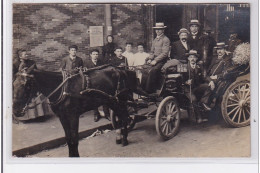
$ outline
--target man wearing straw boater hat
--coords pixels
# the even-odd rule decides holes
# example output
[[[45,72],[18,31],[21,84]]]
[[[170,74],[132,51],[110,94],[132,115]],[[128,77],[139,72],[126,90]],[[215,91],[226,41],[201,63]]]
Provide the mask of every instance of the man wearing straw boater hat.
[[[200,51],[202,47],[202,33],[200,31],[200,27],[201,25],[197,19],[192,19],[194,20],[191,20],[189,24],[187,25],[189,25],[190,33],[188,39],[188,44],[190,45],[190,49],[197,50],[200,55],[201,55],[201,51]]]
[[[169,52],[170,46],[170,42],[169,38],[164,35],[164,31],[167,26],[164,26],[164,23],[156,23],[156,26],[152,28],[155,29],[156,35],[157,35],[155,39],[153,40],[151,49],[150,56],[146,59],[146,63],[152,65],[152,67],[149,72],[145,86],[145,90],[149,93],[151,93],[155,92],[158,87],[158,82],[160,71],[162,67],[167,60]]]
[[[220,96],[223,89],[223,80],[225,73],[225,72],[232,64],[231,56],[227,55],[226,50],[227,44],[226,46],[224,42],[219,42],[221,43],[217,43],[216,47],[214,47],[217,51],[217,55],[213,56],[211,65],[209,67],[208,76],[206,79],[208,86],[208,88],[204,94],[201,100],[205,109],[208,110],[210,110],[212,106],[210,106],[213,100],[213,99],[217,97],[217,94],[220,94]]]

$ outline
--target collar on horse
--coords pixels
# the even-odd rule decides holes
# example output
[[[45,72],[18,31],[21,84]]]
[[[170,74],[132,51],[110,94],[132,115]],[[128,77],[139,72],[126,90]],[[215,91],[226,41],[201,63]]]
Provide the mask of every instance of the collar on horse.
[[[40,102],[32,106],[28,106],[28,104],[25,105],[22,112],[24,112],[28,110],[28,109],[32,109],[46,101],[48,99],[61,88],[61,92],[60,95],[56,101],[50,103],[50,105],[56,106],[57,105],[63,101],[66,97],[70,95],[70,94],[65,91],[67,91],[68,81],[69,80],[79,75],[82,77],[82,90],[85,89],[85,84],[87,81],[87,87],[89,87],[89,82],[88,73],[92,72],[93,71],[102,69],[111,65],[103,65],[101,66],[100,66],[88,69],[89,68],[83,67],[76,67],[75,70],[79,70],[79,72],[75,74],[72,75],[70,74],[64,70],[61,71],[63,78],[63,80],[61,84],[55,89],[44,99]]]

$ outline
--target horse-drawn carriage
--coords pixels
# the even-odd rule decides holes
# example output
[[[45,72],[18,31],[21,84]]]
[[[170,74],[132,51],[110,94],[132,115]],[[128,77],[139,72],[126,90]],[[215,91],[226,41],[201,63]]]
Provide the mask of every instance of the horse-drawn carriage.
[[[207,116],[210,112],[204,110],[204,108],[199,104],[194,103],[185,95],[185,85],[184,74],[187,73],[187,64],[181,64],[169,72],[166,71],[161,74],[161,86],[157,98],[152,100],[141,96],[141,101],[129,101],[128,104],[129,116],[130,114],[128,128],[132,129],[137,121],[138,117],[155,118],[156,131],[160,137],[166,140],[170,139],[176,135],[180,126],[180,121],[183,111],[187,110],[189,118],[196,116],[196,114],[201,114],[201,116]],[[222,81],[221,87],[223,87],[217,94],[216,102],[214,110],[221,109],[222,116],[228,126],[235,127],[242,127],[250,124],[250,93],[249,68],[249,64],[245,65],[239,65],[232,68],[227,75],[229,75],[228,79]],[[118,122],[115,114],[111,113],[112,124],[114,128],[118,128]]]
[[[92,110],[101,105],[107,105],[116,113],[111,115],[113,127],[120,128],[122,136],[121,141],[123,146],[128,145],[127,136],[127,124],[130,112],[126,108],[132,108],[135,115],[143,116],[149,118],[155,117],[156,130],[163,139],[169,139],[176,135],[179,129],[181,113],[180,109],[188,109],[191,103],[184,94],[183,87],[184,82],[183,77],[184,70],[180,67],[175,72],[162,74],[161,88],[157,98],[151,97],[138,88],[136,73],[132,71],[122,69],[108,65],[97,67],[91,69],[83,68],[74,69],[74,73],[68,75],[63,72],[50,72],[36,69],[34,63],[26,72],[18,73],[15,81],[13,84],[13,115],[16,117],[23,117],[27,111],[36,107],[47,99],[49,99],[52,110],[59,118],[64,129],[70,157],[79,157],[78,147],[79,133],[78,135],[79,120],[79,116],[86,111]],[[246,60],[243,54],[241,60],[241,64],[236,60],[239,63],[226,74],[231,75],[228,80],[223,80],[223,93],[218,93],[218,99],[224,120],[232,127],[240,127],[249,125],[250,121],[250,83],[246,78],[241,77],[249,73],[249,69],[250,49]],[[145,96],[149,102],[140,102],[129,99],[129,95],[133,92]],[[30,105],[31,99],[35,97],[39,91],[45,96],[45,99],[34,105]],[[191,104],[194,110],[200,110],[199,106]],[[129,125],[133,127],[135,123],[135,117]],[[153,106],[148,112],[144,109]],[[116,126],[121,122],[122,127]],[[120,121],[116,121],[116,117],[119,117]]]

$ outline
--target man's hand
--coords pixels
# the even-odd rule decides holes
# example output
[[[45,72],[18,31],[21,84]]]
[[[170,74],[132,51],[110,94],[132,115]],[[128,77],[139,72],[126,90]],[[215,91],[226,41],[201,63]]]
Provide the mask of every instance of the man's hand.
[[[147,60],[147,64],[150,64],[152,61],[153,60],[149,59]]]
[[[202,60],[200,62],[199,60],[197,64],[201,64],[200,65],[204,63]]]
[[[210,79],[215,80],[217,79],[217,75],[213,75],[215,76],[210,76]]]
[[[157,62],[154,60],[151,62],[151,65],[154,65],[152,66],[156,65]]]
[[[192,79],[190,79],[186,81],[187,86],[188,85],[191,85],[192,81]]]
[[[208,86],[210,86],[211,90],[213,91],[215,89],[215,85],[213,81],[211,81]]]

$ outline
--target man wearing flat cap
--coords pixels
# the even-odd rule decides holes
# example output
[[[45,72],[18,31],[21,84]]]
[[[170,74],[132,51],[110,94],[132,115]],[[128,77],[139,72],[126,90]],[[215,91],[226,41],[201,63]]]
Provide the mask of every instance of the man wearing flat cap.
[[[164,31],[166,27],[165,25],[164,27],[164,23],[156,23],[156,26],[152,28],[155,29],[156,35],[157,35],[155,39],[153,40],[151,49],[150,56],[146,59],[146,63],[152,65],[152,69],[151,67],[145,86],[145,90],[149,93],[151,93],[155,92],[158,87],[158,81],[160,73],[160,71],[162,67],[167,60],[169,52],[170,46],[170,42],[169,38],[164,35]]]
[[[75,45],[71,45],[70,47],[69,45],[69,55],[67,56],[63,59],[62,60],[60,67],[61,70],[65,70],[70,71],[76,68],[77,67],[83,67],[83,61],[80,57],[76,56],[76,53],[78,49],[79,48]]]
[[[190,48],[189,44],[187,42],[189,32],[186,28],[182,28],[178,33],[180,40],[177,41],[172,44],[170,58],[172,59],[176,59],[183,63],[187,63],[187,59],[186,54],[189,52]]]
[[[208,89],[207,90],[204,94],[201,100],[205,109],[208,110],[210,110],[212,106],[210,106],[213,100],[213,99],[217,97],[217,94],[221,94],[221,93],[223,89],[223,84],[224,84],[223,80],[225,76],[225,73],[227,70],[232,64],[232,60],[230,56],[228,54],[227,56],[226,50],[227,44],[226,46],[224,42],[219,42],[221,43],[217,43],[216,47],[214,47],[217,51],[217,55],[213,56],[211,65],[209,67],[208,76],[206,79],[208,85]]]

